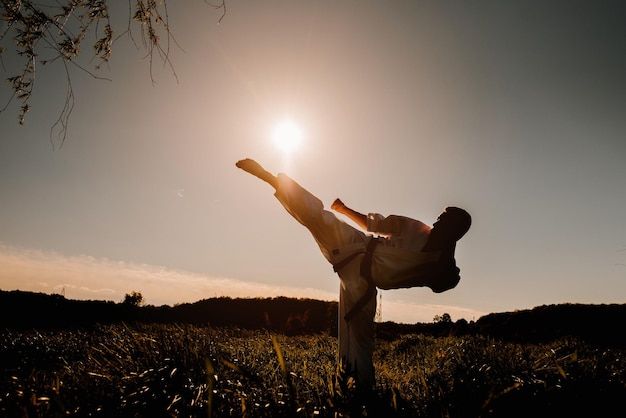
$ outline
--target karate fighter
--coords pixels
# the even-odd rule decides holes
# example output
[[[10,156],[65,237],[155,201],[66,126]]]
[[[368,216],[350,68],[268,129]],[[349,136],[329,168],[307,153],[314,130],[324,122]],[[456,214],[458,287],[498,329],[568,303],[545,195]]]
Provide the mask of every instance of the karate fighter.
[[[454,288],[461,279],[454,258],[456,242],[467,232],[471,224],[471,217],[465,210],[455,207],[446,207],[431,228],[422,222],[407,217],[392,215],[386,217],[373,213],[365,215],[349,208],[338,198],[332,203],[331,209],[348,217],[364,230],[373,234],[368,234],[346,223],[324,208],[323,203],[285,174],[273,175],[252,159],[244,159],[236,163],[237,167],[265,181],[275,189],[275,197],[293,217],[310,231],[324,256],[333,266],[340,279],[339,316],[338,338],[339,342],[339,358],[344,368],[356,381],[360,388],[371,388],[375,382],[372,358],[374,349],[375,333],[376,288],[393,289],[426,286],[438,293]]]

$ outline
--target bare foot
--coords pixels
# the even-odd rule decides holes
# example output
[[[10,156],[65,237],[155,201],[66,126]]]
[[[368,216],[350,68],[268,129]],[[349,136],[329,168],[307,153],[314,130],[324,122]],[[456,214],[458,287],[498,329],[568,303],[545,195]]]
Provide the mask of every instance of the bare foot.
[[[278,186],[278,182],[276,177],[272,174],[264,169],[259,163],[252,159],[247,158],[239,161],[236,164],[237,167],[253,175],[266,182],[276,189]]]
[[[265,171],[259,163],[252,159],[247,158],[239,161],[236,164],[237,167],[253,175],[258,176],[262,175]]]

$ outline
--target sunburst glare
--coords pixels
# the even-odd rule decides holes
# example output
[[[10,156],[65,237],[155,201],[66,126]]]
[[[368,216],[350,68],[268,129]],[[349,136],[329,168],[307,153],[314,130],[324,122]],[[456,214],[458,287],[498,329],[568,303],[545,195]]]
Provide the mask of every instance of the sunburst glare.
[[[272,139],[276,147],[284,154],[289,155],[301,147],[303,140],[303,133],[300,127],[294,122],[290,120],[283,120],[276,125],[272,133]]]

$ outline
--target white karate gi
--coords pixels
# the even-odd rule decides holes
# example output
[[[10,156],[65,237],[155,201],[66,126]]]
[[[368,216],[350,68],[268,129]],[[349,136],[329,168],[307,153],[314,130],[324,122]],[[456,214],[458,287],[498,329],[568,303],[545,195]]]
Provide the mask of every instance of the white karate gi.
[[[339,357],[348,371],[356,373],[358,384],[366,387],[374,384],[374,369],[372,361],[375,338],[374,318],[376,307],[376,290],[372,293],[366,304],[347,323],[344,317],[367,291],[368,281],[360,275],[360,262],[364,255],[360,255],[337,272],[340,278],[339,318],[338,336],[339,342]],[[439,252],[420,253],[426,243],[431,228],[419,221],[410,218],[392,215],[388,217],[377,214],[368,214],[368,231],[386,235],[374,251],[371,268],[373,281],[376,286],[385,289],[393,289],[412,267],[435,260],[440,256]],[[335,265],[356,252],[364,250],[370,236],[339,219],[331,212],[324,210],[322,202],[283,173],[277,175],[278,183],[275,196],[293,217],[310,231],[324,256],[331,264]]]

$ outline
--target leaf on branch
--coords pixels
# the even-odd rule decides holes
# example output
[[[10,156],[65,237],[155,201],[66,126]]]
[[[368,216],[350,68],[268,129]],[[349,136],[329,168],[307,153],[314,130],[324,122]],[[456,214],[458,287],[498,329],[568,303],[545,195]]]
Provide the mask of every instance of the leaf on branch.
[[[21,110],[19,116],[19,123],[20,125],[24,125],[25,121],[25,114],[29,112],[30,108],[28,104],[24,104],[23,106],[22,104]]]

